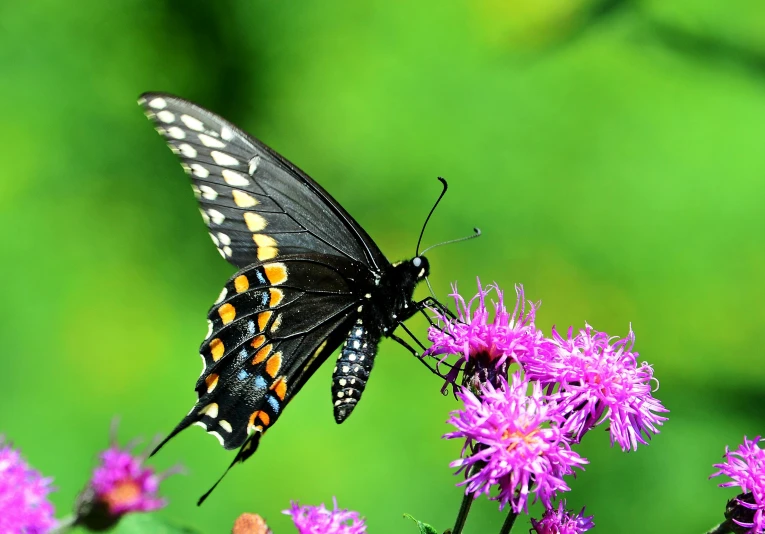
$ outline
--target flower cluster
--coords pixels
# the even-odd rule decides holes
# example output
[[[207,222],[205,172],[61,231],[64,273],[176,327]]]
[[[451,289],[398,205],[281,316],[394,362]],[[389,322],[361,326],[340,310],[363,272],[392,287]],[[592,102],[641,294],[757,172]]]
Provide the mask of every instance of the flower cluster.
[[[301,506],[296,502],[291,502],[291,508],[282,512],[291,517],[300,534],[366,534],[366,527],[363,518],[356,512],[338,508],[336,498],[333,498],[333,510],[327,509],[324,504],[318,506]]]
[[[614,338],[587,325],[581,330],[569,329],[565,337],[553,328],[549,338],[533,323],[539,305],[525,304],[522,286],[516,288],[517,299],[512,313],[506,309],[502,291],[495,285],[482,287],[479,280],[478,294],[467,302],[453,289],[456,317],[444,309],[433,308],[436,322],[429,330],[428,337],[432,345],[424,354],[437,358],[442,365],[453,355],[457,359],[444,379],[455,388],[465,407],[452,413],[449,422],[458,430],[443,437],[466,439],[461,458],[451,464],[466,475],[466,493],[475,496],[485,494],[499,502],[501,508],[509,503],[515,513],[526,510],[529,495],[551,509],[551,501],[558,493],[570,490],[561,477],[573,474],[573,467],[581,468],[587,461],[571,449],[590,430],[599,424],[608,424],[612,446],[615,442],[625,451],[646,443],[666,418],[659,414],[667,411],[652,394],[655,383],[652,367],[644,362],[639,364],[632,331],[624,338]],[[496,294],[496,301],[489,305],[489,294]]]
[[[541,520],[531,519],[532,529],[536,534],[579,534],[594,528],[593,516],[584,516],[584,508],[578,514],[565,510],[565,500],[561,500],[557,509],[552,508],[548,508],[545,512]]]
[[[751,534],[759,534],[765,531],[765,450],[759,447],[759,443],[763,440],[758,436],[751,440],[745,437],[742,445],[736,450],[732,451],[726,446],[723,463],[713,465],[720,470],[711,475],[710,478],[722,475],[729,477],[731,481],[719,484],[720,487],[740,486],[742,493],[731,501],[726,517],[731,521]]]
[[[3,441],[0,435],[0,532],[21,532],[29,534],[41,534],[47,532],[55,526],[54,511],[53,505],[48,501],[48,494],[52,491],[51,479],[42,477],[40,473],[30,467],[21,456],[19,452]]]

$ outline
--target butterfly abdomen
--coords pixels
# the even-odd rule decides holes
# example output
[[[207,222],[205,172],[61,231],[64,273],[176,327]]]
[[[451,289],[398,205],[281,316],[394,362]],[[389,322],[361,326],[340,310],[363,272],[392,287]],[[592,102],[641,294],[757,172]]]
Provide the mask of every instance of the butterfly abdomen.
[[[343,422],[351,413],[358,403],[365,388],[373,365],[379,342],[381,337],[379,332],[371,330],[364,325],[363,321],[360,317],[350,331],[343,346],[333,373],[332,392],[335,419],[338,424]]]

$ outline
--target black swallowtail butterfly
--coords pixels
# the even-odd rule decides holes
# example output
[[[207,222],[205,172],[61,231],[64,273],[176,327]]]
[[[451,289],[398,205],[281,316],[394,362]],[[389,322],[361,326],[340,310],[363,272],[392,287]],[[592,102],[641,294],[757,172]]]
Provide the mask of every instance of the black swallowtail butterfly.
[[[192,179],[192,187],[211,237],[221,255],[240,270],[233,275],[208,313],[209,333],[199,349],[205,366],[196,386],[198,402],[154,452],[182,430],[195,423],[217,437],[225,449],[241,448],[231,465],[251,457],[267,429],[273,426],[285,407],[328,356],[343,344],[331,381],[335,420],[340,424],[352,413],[366,386],[381,337],[386,335],[406,344],[393,334],[396,327],[423,307],[412,299],[415,286],[428,275],[429,264],[423,255],[392,265],[363,228],[316,182],[279,154],[217,115],[181,98],[161,93],[145,93],[138,101]]]

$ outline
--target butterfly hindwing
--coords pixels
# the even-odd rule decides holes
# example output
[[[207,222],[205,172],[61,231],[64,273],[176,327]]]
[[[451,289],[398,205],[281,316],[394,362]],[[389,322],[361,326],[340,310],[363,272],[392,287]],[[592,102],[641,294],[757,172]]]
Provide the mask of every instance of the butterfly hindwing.
[[[307,253],[320,253],[347,257],[373,268],[382,268],[389,263],[368,235],[338,203],[312,179],[278,154],[221,117],[179,97],[158,93],[145,93],[139,102],[157,130],[180,159],[184,169],[191,177],[194,193],[199,202],[202,216],[209,229],[212,240],[223,257],[238,267],[288,254]]]
[[[226,284],[218,300],[209,311],[209,333],[200,348],[204,369],[196,385],[198,400],[194,407],[167,439],[192,424],[198,424],[217,437],[226,449],[241,447],[249,435],[255,432],[263,433],[280,415],[284,407],[316,369],[338,346],[351,327],[360,298],[355,288],[351,289],[351,280],[357,278],[362,266],[342,258],[316,254],[284,257],[253,264],[235,274]]]

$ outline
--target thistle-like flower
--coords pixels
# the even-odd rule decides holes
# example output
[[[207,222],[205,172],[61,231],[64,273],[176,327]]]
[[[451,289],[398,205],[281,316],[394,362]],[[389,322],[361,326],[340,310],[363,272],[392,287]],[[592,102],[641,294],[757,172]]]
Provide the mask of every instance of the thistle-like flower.
[[[527,510],[529,494],[549,508],[551,500],[560,492],[570,490],[562,477],[573,473],[573,467],[581,468],[587,461],[571,449],[560,427],[564,420],[556,405],[545,396],[539,384],[531,385],[515,373],[510,384],[503,377],[499,377],[499,388],[487,383],[482,384],[477,394],[464,387],[457,393],[465,408],[452,412],[449,422],[458,429],[443,436],[448,439],[462,438],[466,439],[461,458],[449,464],[466,472],[466,480],[458,485],[466,485],[466,493],[476,496],[484,494],[500,502],[500,510],[509,503],[516,514]],[[490,496],[494,489],[498,490],[497,495]]]
[[[748,534],[761,534],[765,529],[765,451],[757,445],[763,441],[759,435],[752,440],[748,440],[745,435],[743,444],[732,452],[726,445],[723,463],[713,465],[720,470],[711,475],[710,478],[723,475],[733,479],[729,482],[719,483],[720,487],[740,486],[742,493],[730,501],[725,515],[728,520],[745,529]]]
[[[573,328],[569,328],[566,339],[553,329],[551,341],[555,348],[541,357],[527,354],[520,359],[529,380],[539,381],[560,407],[562,415],[567,419],[562,428],[567,437],[574,442],[579,442],[586,432],[600,423],[608,421],[612,446],[616,441],[623,450],[636,449],[638,443],[647,444],[646,439],[659,432],[657,426],[661,425],[667,418],[657,414],[668,411],[657,398],[652,397],[653,368],[645,362],[638,364],[638,353],[633,351],[635,337],[631,329],[626,339],[610,338],[606,333],[595,331],[587,324],[585,328],[574,334]]]
[[[177,467],[158,475],[152,468],[145,465],[146,454],[135,455],[131,452],[136,442],[129,443],[124,449],[119,447],[113,434],[111,446],[99,455],[100,463],[94,470],[88,485],[78,498],[76,508],[76,524],[84,526],[92,530],[106,530],[116,524],[124,514],[135,512],[147,512],[163,508],[168,502],[158,494],[160,483],[169,476],[183,470]]]
[[[39,472],[31,468],[21,456],[18,450],[14,449],[0,437],[0,533],[7,533],[43,534],[55,526],[54,507],[48,500],[48,494],[53,490],[51,486],[52,479],[42,477]]]
[[[593,516],[584,516],[584,508],[577,514],[571,511],[565,510],[565,500],[561,500],[557,509],[551,508],[547,508],[540,521],[531,518],[532,530],[537,534],[580,534],[594,528]]]
[[[333,510],[327,509],[324,504],[317,506],[300,506],[298,502],[292,501],[290,509],[282,511],[291,517],[300,534],[364,534],[366,530],[364,519],[356,512],[338,508],[336,498],[333,497]]]
[[[498,376],[508,377],[508,366],[521,360],[533,357],[540,358],[551,347],[533,324],[537,306],[530,303],[527,311],[522,285],[516,287],[517,299],[512,313],[508,313],[504,303],[503,292],[497,285],[490,285],[483,289],[478,279],[478,293],[468,302],[457,292],[456,285],[452,286],[453,291],[451,295],[455,302],[457,317],[453,318],[436,308],[432,310],[440,326],[432,326],[428,332],[428,338],[432,345],[424,352],[425,356],[443,356],[439,362],[444,362],[449,355],[458,355],[458,360],[446,377],[448,383],[455,383],[460,370],[464,370],[463,385],[470,385],[475,390],[479,383],[488,381],[498,387]],[[493,314],[489,310],[486,300],[492,291],[496,292],[497,302],[493,302]]]

